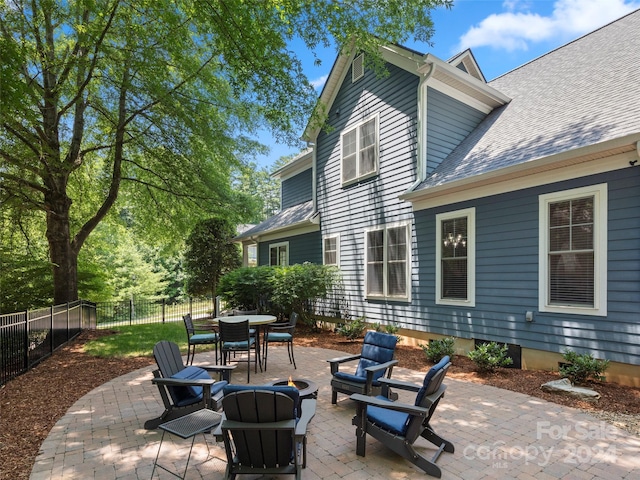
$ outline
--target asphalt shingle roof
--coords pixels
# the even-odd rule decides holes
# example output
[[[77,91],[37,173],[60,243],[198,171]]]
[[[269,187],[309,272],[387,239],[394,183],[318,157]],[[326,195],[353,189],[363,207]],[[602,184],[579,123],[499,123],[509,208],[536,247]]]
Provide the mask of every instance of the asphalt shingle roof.
[[[437,186],[570,150],[640,132],[640,9],[585,36],[551,52],[490,82],[491,86],[512,98],[510,103],[493,111],[434,171],[416,190]]]
[[[244,232],[235,239],[240,240],[271,231],[290,226],[306,221],[311,221],[314,215],[313,204],[312,200],[283,210],[254,227]]]

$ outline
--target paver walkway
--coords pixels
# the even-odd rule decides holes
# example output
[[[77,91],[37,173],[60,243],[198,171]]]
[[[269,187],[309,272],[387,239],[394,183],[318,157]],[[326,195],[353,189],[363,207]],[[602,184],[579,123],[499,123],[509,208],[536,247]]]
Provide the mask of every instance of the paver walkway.
[[[488,386],[446,378],[447,392],[431,420],[435,431],[455,444],[455,454],[442,453],[438,461],[445,479],[607,479],[640,479],[640,438],[628,434],[585,413],[532,397]],[[142,427],[145,421],[158,415],[163,409],[157,388],[151,385],[152,367],[147,367],[110,381],[81,398],[54,427],[42,446],[31,475],[31,480],[70,479],[134,480],[150,478],[162,431],[147,431]],[[288,362],[285,347],[270,347],[269,372],[250,375],[252,384],[260,384],[290,375],[315,381],[319,387],[317,411],[308,431],[308,466],[303,472],[304,479],[341,479],[350,480],[431,478],[369,436],[367,443],[367,457],[355,455],[355,428],[351,424],[355,406],[345,395],[339,395],[337,406],[330,403],[330,370],[326,359],[342,355],[336,351],[314,348],[296,348],[297,371]],[[201,436],[197,437],[187,479],[219,479],[223,477],[226,462],[223,447],[209,435],[208,440],[214,459],[198,465],[208,452]],[[190,441],[177,440],[174,446],[164,440],[163,457],[174,464],[179,472],[183,466]],[[402,368],[395,368],[393,377],[420,383],[425,374]],[[240,364],[234,375],[234,382],[244,383],[246,365]],[[203,364],[213,360],[213,353],[198,353],[195,362]],[[415,444],[429,453],[434,449],[432,445],[421,439]],[[165,472],[156,471],[154,478],[175,478]],[[412,402],[414,397],[401,393],[401,400]]]

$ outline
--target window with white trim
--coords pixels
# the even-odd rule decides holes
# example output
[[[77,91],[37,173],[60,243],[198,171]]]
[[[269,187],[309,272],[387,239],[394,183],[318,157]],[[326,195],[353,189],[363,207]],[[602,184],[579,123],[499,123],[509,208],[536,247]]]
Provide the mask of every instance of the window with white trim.
[[[436,303],[441,304],[475,306],[475,207],[436,215]]]
[[[341,179],[343,184],[347,184],[376,174],[378,170],[379,138],[379,116],[376,115],[342,133],[341,138]]]
[[[607,295],[607,184],[602,184],[539,196],[540,228],[539,277],[540,311],[597,315],[606,315]]]
[[[270,244],[269,247],[270,265],[275,266],[285,266],[289,265],[289,242],[282,242],[274,244]]]
[[[340,239],[339,235],[334,235],[330,236],[325,236],[323,239],[323,263],[326,265],[334,265],[339,266],[340,262]]]
[[[382,298],[404,300],[410,300],[410,259],[411,255],[410,224],[405,223],[389,225],[365,231],[365,294],[367,298]]]

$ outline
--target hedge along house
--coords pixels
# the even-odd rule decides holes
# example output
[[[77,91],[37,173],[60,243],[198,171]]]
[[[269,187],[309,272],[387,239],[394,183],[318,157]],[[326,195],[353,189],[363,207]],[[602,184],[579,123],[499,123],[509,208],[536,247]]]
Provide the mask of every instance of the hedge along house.
[[[361,55],[339,56],[319,100],[328,113],[326,130],[309,126],[303,136],[314,147],[281,169],[283,211],[255,228],[251,238],[259,244],[259,264],[283,263],[285,256],[289,264],[305,261],[332,263],[340,266],[351,317],[364,315],[369,322],[398,323],[402,334],[420,341],[454,335],[461,354],[483,340],[509,343],[514,360],[524,368],[557,369],[565,348],[612,361],[606,377],[620,383],[640,386],[640,89],[637,74],[640,68],[640,14],[639,10],[487,83],[470,50],[446,61],[396,46],[381,49],[389,75],[377,77]],[[300,189],[297,196],[287,189]]]

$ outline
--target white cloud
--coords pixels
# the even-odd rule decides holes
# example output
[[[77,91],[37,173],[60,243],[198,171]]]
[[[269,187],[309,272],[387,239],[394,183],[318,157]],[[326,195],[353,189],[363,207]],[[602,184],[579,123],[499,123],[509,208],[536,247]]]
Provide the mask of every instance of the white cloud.
[[[511,51],[528,49],[529,44],[555,38],[567,39],[579,36],[602,26],[640,7],[640,2],[621,0],[556,0],[552,13],[548,16],[542,16],[531,11],[532,2],[513,0],[504,0],[503,7],[507,12],[490,15],[477,25],[470,28],[460,39],[458,52],[470,47],[488,46],[497,49]]]
[[[328,78],[328,74],[326,74],[314,80],[310,81],[311,86],[316,90],[321,89],[324,85],[326,81]]]

